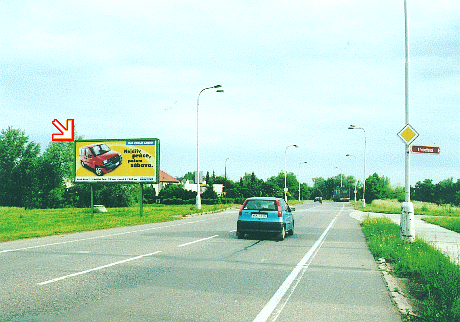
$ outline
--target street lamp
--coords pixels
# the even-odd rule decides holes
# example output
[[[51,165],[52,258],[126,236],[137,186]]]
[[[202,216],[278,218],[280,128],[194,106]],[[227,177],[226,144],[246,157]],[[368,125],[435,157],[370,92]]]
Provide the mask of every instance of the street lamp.
[[[348,154],[345,156],[349,157],[350,156],[354,157],[355,161],[356,176],[355,181],[354,197],[354,201],[356,204],[357,198],[357,180],[358,182],[357,175],[357,168],[358,170],[357,163],[357,159],[355,155],[352,155]]]
[[[298,179],[299,183],[299,203],[301,199],[301,191],[300,176],[300,168],[302,164],[307,164],[306,160],[305,162],[303,162],[299,163],[299,181]]]
[[[414,212],[414,207],[410,197],[410,145],[406,143],[405,148],[405,202],[402,202],[400,222],[400,239],[411,243],[415,241]],[[408,126],[410,122],[409,89],[409,49],[408,26],[408,22],[407,1],[404,0],[405,33],[405,122]]]
[[[201,209],[201,197],[200,192],[201,190],[200,185],[199,164],[199,112],[198,114],[199,108],[199,99],[202,92],[208,89],[215,89],[223,87],[220,85],[216,85],[211,87],[203,88],[198,95],[197,102],[197,165],[196,178],[197,190],[196,205],[197,209]],[[216,90],[216,92],[223,92],[223,90]]]
[[[287,150],[289,147],[293,147],[298,148],[298,146],[294,144],[295,145],[290,145],[286,147],[285,151],[285,155],[284,162],[285,160],[284,172],[285,176],[284,185],[284,196],[286,203],[287,201],[287,179],[286,162],[286,154]]]
[[[350,125],[348,129],[352,129],[351,130],[355,129],[359,129],[363,130],[364,134],[364,161],[363,180],[363,185],[364,183],[363,191],[362,206],[364,207],[366,206],[365,201],[365,193],[366,169],[366,140],[366,133],[364,128],[355,126],[356,125]]]
[[[226,158],[225,163],[225,171],[224,173],[225,177],[223,191],[222,191],[225,197],[225,200],[227,200],[226,196],[226,192],[227,178],[227,162],[229,159],[230,158]]]

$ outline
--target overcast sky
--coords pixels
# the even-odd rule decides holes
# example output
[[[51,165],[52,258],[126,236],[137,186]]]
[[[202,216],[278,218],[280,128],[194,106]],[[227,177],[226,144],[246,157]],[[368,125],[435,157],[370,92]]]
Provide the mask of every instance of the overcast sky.
[[[126,1],[106,0],[0,1],[0,129],[20,128],[44,149],[57,129],[50,123],[56,118],[64,124],[66,119],[74,118],[77,134],[89,139],[158,138],[161,142],[161,169],[176,177],[196,169],[196,140],[197,96],[203,88],[220,84],[225,93],[207,90],[201,94],[199,107],[200,135],[200,169],[223,176],[226,158],[228,178],[236,181],[248,171],[264,179],[282,172],[286,154],[287,170],[296,173],[302,181],[312,185],[311,177],[330,177],[339,174],[363,176],[364,131],[347,129],[350,124],[365,128],[367,143],[366,177],[374,172],[389,177],[392,185],[404,185],[404,144],[397,134],[405,125],[404,86],[404,0],[200,1]],[[420,134],[413,144],[440,146],[441,155],[412,155],[411,185],[428,178],[437,182],[451,177],[460,178],[459,146],[460,94],[460,0],[408,0],[410,55],[410,123]]]

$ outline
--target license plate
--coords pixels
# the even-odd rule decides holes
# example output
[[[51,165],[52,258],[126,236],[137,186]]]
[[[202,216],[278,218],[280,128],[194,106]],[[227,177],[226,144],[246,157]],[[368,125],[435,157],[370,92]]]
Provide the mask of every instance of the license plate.
[[[252,216],[252,218],[263,219],[268,218],[268,214],[266,213],[253,213]]]

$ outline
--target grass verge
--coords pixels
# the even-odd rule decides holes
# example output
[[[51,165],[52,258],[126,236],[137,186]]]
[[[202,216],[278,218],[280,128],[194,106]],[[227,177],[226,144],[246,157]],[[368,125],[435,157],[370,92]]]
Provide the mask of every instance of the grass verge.
[[[450,230],[460,233],[460,218],[456,217],[426,217],[421,219],[423,220],[430,223],[435,224]]]
[[[414,213],[417,215],[442,216],[455,217],[460,217],[460,207],[457,207],[449,205],[439,205],[431,203],[416,201],[412,201],[414,208]],[[373,200],[371,204],[367,204],[365,208],[363,208],[360,202],[353,202],[355,209],[368,212],[392,213],[394,214],[401,213],[401,202],[395,199],[382,200],[378,199],[377,200]]]
[[[430,223],[435,224],[450,230],[460,233],[460,208],[449,205],[440,205],[424,202],[414,201],[414,213],[417,215],[422,215],[433,216],[431,217],[425,217],[421,219]],[[401,203],[396,200],[375,200],[364,208],[363,208],[360,202],[353,203],[355,209],[368,212],[389,213],[396,214],[401,213]]]
[[[0,208],[0,242],[10,241],[20,239],[86,231],[111,228],[123,226],[128,226],[169,221],[176,220],[188,215],[196,213],[216,211],[224,209],[232,205],[202,205],[202,209],[198,210],[195,206],[187,205],[144,205],[143,210],[143,216],[140,217],[138,207],[117,208],[108,208],[106,213],[96,211],[94,216],[91,216],[91,211],[87,208],[40,209],[24,210],[24,208]]]
[[[411,321],[427,321],[445,322],[460,321],[460,267],[452,263],[448,258],[431,246],[418,238],[413,244],[403,243],[399,238],[399,226],[386,218],[367,218],[360,224],[374,258],[383,258],[392,264],[394,274],[398,277],[408,278],[411,286],[411,295],[421,304],[415,309],[418,317],[406,317]]]

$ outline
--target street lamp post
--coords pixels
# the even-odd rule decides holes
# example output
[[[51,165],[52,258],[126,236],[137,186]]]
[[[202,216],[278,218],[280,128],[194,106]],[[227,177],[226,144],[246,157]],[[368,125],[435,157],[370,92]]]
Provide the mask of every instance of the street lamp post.
[[[294,147],[298,148],[298,146],[294,144],[295,145],[290,145],[286,147],[285,151],[285,155],[284,162],[285,160],[284,172],[285,176],[284,185],[284,196],[286,203],[287,201],[287,179],[286,162],[286,153],[288,148],[290,147]]]
[[[340,172],[340,176],[341,182],[340,186],[342,189],[343,185],[343,177],[342,170],[338,167],[334,167],[334,168],[339,170]]]
[[[356,204],[357,198],[357,180],[358,182],[357,175],[357,168],[358,170],[357,163],[357,159],[355,155],[352,155],[348,154],[345,156],[349,157],[350,156],[354,157],[355,161],[355,169],[356,173],[355,182],[354,197],[354,201]]]
[[[203,88],[198,95],[197,102],[197,154],[197,169],[195,179],[196,177],[197,190],[196,205],[197,209],[201,209],[201,197],[200,192],[201,190],[200,185],[199,164],[199,112],[199,99],[202,92],[208,89],[215,89],[223,87],[220,85],[216,85],[211,87]],[[223,90],[216,90],[216,92],[223,92]]]
[[[302,164],[307,164],[306,160],[305,162],[303,162],[299,163],[299,181],[298,179],[299,183],[299,203],[301,200],[301,191],[300,176],[300,168]]]
[[[414,207],[410,197],[410,145],[405,143],[405,201],[402,205],[401,209],[400,228],[400,239],[411,243],[415,241],[414,212]],[[409,94],[409,51],[408,26],[407,1],[404,0],[405,33],[405,120],[406,124],[410,123]]]
[[[367,146],[366,140],[367,142],[366,136],[366,132],[364,128],[355,126],[356,125],[350,125],[348,129],[359,129],[363,130],[364,134],[364,161],[363,180],[363,186],[364,184],[363,191],[362,206],[364,207],[366,206],[365,199],[365,191],[366,185],[365,187],[366,175],[366,144]]]
[[[225,171],[224,175],[225,177],[223,189],[223,193],[225,197],[225,201],[227,201],[226,195],[226,191],[227,177],[227,162],[229,159],[230,158],[226,158],[225,163]]]

